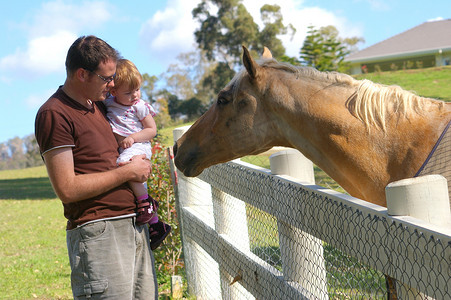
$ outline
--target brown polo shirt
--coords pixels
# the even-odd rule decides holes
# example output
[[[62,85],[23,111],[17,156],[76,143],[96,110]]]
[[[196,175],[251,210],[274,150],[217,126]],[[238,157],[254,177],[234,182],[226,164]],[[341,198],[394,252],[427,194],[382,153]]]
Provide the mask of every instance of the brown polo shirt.
[[[102,102],[96,102],[93,109],[89,110],[66,95],[60,87],[53,96],[42,105],[37,114],[35,124],[35,133],[41,154],[60,147],[72,147],[75,174],[86,174],[102,172],[117,168],[116,161],[118,156],[117,143],[105,114],[105,108]],[[126,183],[114,189],[96,197],[73,203],[64,204],[64,215],[68,220],[67,229],[72,229],[81,224],[98,219],[115,217],[135,213],[134,195]]]

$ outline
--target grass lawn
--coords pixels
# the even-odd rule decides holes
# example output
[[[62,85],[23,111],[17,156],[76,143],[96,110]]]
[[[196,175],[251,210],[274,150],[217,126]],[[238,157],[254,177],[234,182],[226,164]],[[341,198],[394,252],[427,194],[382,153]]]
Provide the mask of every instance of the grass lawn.
[[[70,287],[70,272],[65,237],[66,220],[63,215],[63,209],[60,201],[53,192],[44,166],[29,169],[0,171],[0,299],[73,299]]]
[[[451,85],[449,84],[451,75],[451,66],[445,66],[441,67],[436,67],[423,69],[405,70],[387,72],[363,74],[354,76],[355,78],[360,80],[365,78],[377,83],[380,83],[388,85],[400,85],[404,90],[412,91],[421,96],[444,100],[445,101],[451,101]]]

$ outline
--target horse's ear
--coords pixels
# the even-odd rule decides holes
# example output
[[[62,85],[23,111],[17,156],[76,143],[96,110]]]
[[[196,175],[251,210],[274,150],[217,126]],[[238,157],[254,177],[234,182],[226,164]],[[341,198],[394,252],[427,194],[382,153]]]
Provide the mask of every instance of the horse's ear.
[[[273,58],[271,51],[266,47],[265,46],[262,54],[262,58],[264,58],[268,59]]]
[[[251,56],[248,50],[245,46],[242,46],[244,51],[243,56],[243,63],[245,67],[251,78],[255,79],[257,76],[258,66],[254,59]]]

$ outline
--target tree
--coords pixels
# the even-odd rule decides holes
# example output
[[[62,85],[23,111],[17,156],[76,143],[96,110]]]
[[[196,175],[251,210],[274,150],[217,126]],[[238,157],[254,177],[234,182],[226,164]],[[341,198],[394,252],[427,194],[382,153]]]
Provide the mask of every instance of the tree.
[[[10,157],[9,150],[8,146],[4,143],[0,143],[0,161],[5,161],[9,159]]]
[[[154,118],[157,125],[157,128],[164,128],[171,125],[171,118],[169,114],[168,106],[168,102],[163,97],[159,97],[155,102],[159,109],[158,108],[158,113]]]
[[[263,20],[264,27],[260,33],[259,31],[259,41],[258,50],[261,54],[264,46],[268,47],[271,51],[273,57],[279,60],[284,56],[286,50],[281,41],[277,36],[286,34],[290,32],[292,37],[297,30],[290,24],[286,27],[283,23],[283,17],[280,11],[280,5],[271,5],[265,4],[260,9],[262,22]]]
[[[25,151],[25,163],[26,167],[31,167],[38,166],[43,164],[43,161],[40,154],[39,147],[38,145],[34,134],[29,134],[31,135],[26,136],[23,140]]]
[[[182,101],[180,104],[179,109],[180,112],[187,116],[188,120],[190,121],[201,116],[206,110],[205,106],[204,106],[200,100],[194,97],[190,99]]]
[[[0,170],[13,169],[19,169],[23,168],[36,166],[43,165],[43,161],[40,154],[38,145],[36,140],[34,134],[27,135],[23,138],[15,137],[11,139],[6,143],[0,143]]]
[[[168,112],[172,119],[175,119],[176,117],[180,112],[179,108],[180,106],[181,100],[175,95],[173,95],[169,93],[167,93],[167,100]]]
[[[141,87],[142,91],[143,90],[147,97],[147,100],[151,103],[153,103],[155,101],[154,99],[156,91],[155,90],[155,86],[158,79],[156,76],[152,75],[152,76],[146,73],[142,75],[143,77],[143,81]]]
[[[0,170],[4,170],[8,169],[9,162],[10,158],[9,149],[6,143],[0,143]]]
[[[200,24],[200,29],[195,31],[195,37],[200,49],[204,50],[207,57],[210,61],[220,61],[229,64],[229,68],[232,69],[240,63],[240,57],[242,50],[241,45],[252,45],[257,38],[259,28],[240,0],[202,0],[197,7],[193,9],[192,13],[194,18],[198,20]],[[217,9],[216,15],[211,14],[213,6]]]
[[[193,17],[198,20],[201,26],[195,33],[197,43],[200,49],[204,50],[209,60],[227,63],[231,71],[241,64],[242,45],[246,45],[251,52],[261,54],[264,46],[268,47],[276,59],[283,57],[285,53],[285,49],[281,41],[278,36],[289,33],[294,34],[296,30],[290,23],[287,27],[283,23],[283,19],[279,5],[263,5],[260,10],[264,28],[260,31],[257,25],[243,4],[241,0],[202,0],[200,4],[192,11]],[[212,15],[213,7],[216,8],[217,13]]]
[[[338,37],[338,30],[333,26],[328,26],[317,29],[313,26],[309,26],[308,34],[300,51],[301,64],[313,67],[321,71],[337,71],[344,72],[348,67],[344,60],[347,55],[355,48],[356,44],[363,41],[363,39],[357,37],[342,39]]]
[[[14,137],[13,139],[8,140],[7,144],[11,153],[10,168],[14,169],[18,169],[25,168],[26,164],[25,162],[26,160],[24,152],[23,141],[22,139],[18,137]]]
[[[172,94],[176,95],[180,98],[186,99],[194,96],[194,92],[193,82],[190,77],[189,70],[182,67],[190,65],[176,64],[171,64],[168,69],[164,76],[166,81],[166,89]]]
[[[196,86],[196,97],[206,103],[207,98],[209,104],[214,97],[233,77],[237,70],[241,65],[242,45],[246,45],[254,55],[261,55],[264,46],[269,48],[275,58],[293,59],[284,56],[286,50],[278,36],[289,33],[295,33],[293,25],[284,26],[280,6],[276,5],[263,5],[260,10],[264,28],[260,31],[253,19],[240,0],[202,0],[198,6],[192,11],[193,17],[199,21],[200,27],[195,33],[197,44],[209,61],[214,63],[204,70],[205,72]]]
[[[235,71],[231,69],[228,64],[222,62],[218,62],[213,70],[204,77],[202,81],[202,86],[207,90],[211,90],[215,96],[235,75]]]

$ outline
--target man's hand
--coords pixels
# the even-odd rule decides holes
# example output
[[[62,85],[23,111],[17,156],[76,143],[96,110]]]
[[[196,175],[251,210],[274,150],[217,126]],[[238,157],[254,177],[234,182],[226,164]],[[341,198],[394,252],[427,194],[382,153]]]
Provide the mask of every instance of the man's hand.
[[[137,155],[133,157],[129,163],[127,163],[127,167],[131,168],[133,172],[133,176],[135,176],[130,180],[132,181],[143,182],[147,181],[148,177],[150,176],[151,168],[151,164],[149,160],[148,159],[147,160],[145,155]]]

